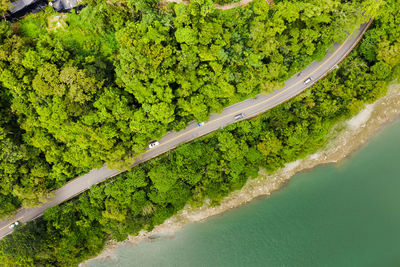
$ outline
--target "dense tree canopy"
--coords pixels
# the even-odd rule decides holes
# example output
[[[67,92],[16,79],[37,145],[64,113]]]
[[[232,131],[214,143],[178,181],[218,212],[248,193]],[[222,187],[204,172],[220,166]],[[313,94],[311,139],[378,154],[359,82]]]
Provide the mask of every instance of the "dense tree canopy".
[[[0,21],[0,62],[1,112],[7,118],[1,120],[1,127],[12,129],[1,136],[3,159],[0,165],[1,192],[0,217],[21,205],[31,206],[45,199],[49,191],[60,186],[78,174],[106,163],[113,167],[120,166],[122,161],[129,162],[136,155],[142,153],[150,140],[159,138],[169,131],[183,129],[190,120],[205,121],[211,112],[219,112],[227,106],[262,92],[269,92],[283,85],[285,80],[315,59],[321,59],[332,42],[341,40],[364,20],[360,1],[277,1],[272,7],[264,0],[254,0],[249,5],[228,10],[216,10],[212,0],[193,0],[188,4],[162,4],[155,0],[88,1],[88,6],[79,13],[56,17],[52,9],[48,8],[42,13],[31,15],[13,24],[5,21]],[[377,73],[388,73],[396,63],[396,45],[388,40],[379,44],[381,48],[376,56],[371,51],[370,58],[386,59],[374,68]],[[377,7],[367,9],[372,14]],[[159,188],[165,188],[159,180]]]
[[[241,121],[191,143],[182,145],[175,150],[145,163],[102,184],[94,186],[87,192],[69,202],[47,210],[43,218],[16,229],[15,233],[0,241],[0,262],[10,266],[36,266],[40,265],[63,266],[75,265],[84,259],[99,253],[107,239],[124,240],[128,234],[137,234],[141,229],[150,230],[156,225],[173,215],[188,203],[194,206],[203,204],[207,198],[214,205],[234,190],[241,188],[250,177],[256,177],[260,166],[271,172],[281,167],[286,163],[301,158],[319,149],[326,143],[329,132],[337,122],[352,116],[361,110],[366,103],[371,103],[385,94],[389,81],[400,78],[400,62],[395,53],[400,40],[400,29],[397,22],[400,17],[400,0],[390,0],[383,5],[372,27],[357,49],[335,70],[304,93],[254,119]],[[107,89],[111,100],[129,98],[129,94],[116,94],[114,90]],[[12,120],[2,119],[2,130],[13,126]],[[2,93],[2,105],[12,97]],[[72,85],[65,83],[65,90],[70,90]],[[11,153],[10,159],[22,157]],[[74,69],[73,75],[80,75],[78,70]],[[17,139],[8,133],[13,142]],[[57,82],[62,83],[60,73]],[[64,93],[64,100],[69,97]],[[87,75],[84,80],[90,81]]]
[[[10,0],[0,0],[0,15],[6,14],[4,13],[9,10],[11,2]]]

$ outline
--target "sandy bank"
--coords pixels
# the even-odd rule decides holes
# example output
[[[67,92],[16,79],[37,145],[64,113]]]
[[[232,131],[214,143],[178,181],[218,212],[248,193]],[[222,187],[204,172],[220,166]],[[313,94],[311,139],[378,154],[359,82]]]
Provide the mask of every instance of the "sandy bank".
[[[257,197],[263,196],[267,196],[281,187],[296,173],[313,168],[318,165],[337,162],[348,156],[354,151],[364,144],[369,138],[379,131],[382,127],[398,118],[400,114],[400,84],[392,84],[389,88],[388,94],[374,103],[366,106],[360,113],[351,119],[338,125],[331,135],[336,137],[322,150],[304,159],[289,163],[282,169],[272,175],[268,175],[261,170],[257,179],[249,180],[245,186],[240,190],[233,192],[223,200],[220,206],[216,207],[209,207],[205,205],[199,209],[193,209],[188,206],[178,213],[179,214],[169,219],[150,232],[143,231],[137,236],[132,236],[127,240],[123,242],[111,242],[103,252],[99,256],[80,265],[81,266],[88,266],[85,264],[95,260],[105,260],[115,264],[116,259],[113,255],[116,247],[125,245],[132,244],[145,240],[151,241],[152,237],[159,236],[171,235],[186,224],[190,222],[197,222],[224,212],[230,209],[237,207],[246,203]]]

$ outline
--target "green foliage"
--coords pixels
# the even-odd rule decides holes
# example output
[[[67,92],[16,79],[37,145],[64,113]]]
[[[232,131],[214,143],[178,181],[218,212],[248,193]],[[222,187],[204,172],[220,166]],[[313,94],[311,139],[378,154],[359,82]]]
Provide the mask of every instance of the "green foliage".
[[[245,6],[223,11],[215,9],[214,0],[191,0],[189,5],[181,4],[159,5],[157,0],[88,1],[88,6],[78,14],[57,14],[49,7],[37,14],[32,14],[12,24],[4,21],[0,21],[0,60],[1,114],[8,120],[2,120],[0,126],[8,131],[1,140],[0,187],[0,216],[10,213],[19,206],[31,207],[45,200],[49,192],[80,173],[107,163],[111,166],[120,166],[131,161],[132,157],[142,153],[150,140],[159,138],[169,131],[183,129],[191,120],[206,121],[212,112],[220,112],[225,107],[262,92],[270,92],[283,85],[285,80],[315,59],[320,59],[333,42],[341,40],[363,20],[359,1],[279,1],[271,8],[265,0],[256,0]],[[391,79],[390,69],[397,64],[397,42],[391,39],[381,43],[380,33],[370,37],[370,44],[364,46],[364,53],[372,63],[376,58],[384,62],[375,66],[373,72]],[[235,175],[233,179],[238,187],[244,181],[237,175],[241,170],[241,158],[248,153],[253,160],[259,157],[254,150],[246,149],[243,142],[229,143],[229,137],[221,135],[220,139],[229,155],[225,160],[235,160],[229,167]],[[175,186],[162,178],[162,172],[155,169],[150,176],[155,192],[167,193]],[[123,219],[110,201],[107,216]],[[197,172],[184,181],[193,185],[201,178]],[[275,153],[266,147],[271,140],[266,139],[261,153]],[[380,5],[373,5],[367,12],[375,12]],[[293,146],[300,141],[301,135],[292,139]],[[178,179],[173,173],[170,179]]]
[[[301,158],[321,148],[327,141],[328,133],[337,122],[352,116],[361,110],[366,103],[371,103],[386,93],[388,81],[398,76],[400,63],[388,58],[381,50],[384,45],[389,54],[396,49],[399,36],[397,24],[387,23],[395,20],[399,17],[398,0],[392,0],[385,4],[374,25],[360,45],[342,64],[339,70],[335,70],[304,93],[256,118],[234,124],[191,143],[182,145],[158,158],[147,162],[102,184],[94,186],[87,192],[71,201],[47,210],[43,218],[18,228],[13,235],[8,236],[0,242],[0,262],[7,266],[65,266],[76,265],[81,261],[97,254],[108,239],[123,240],[130,234],[135,235],[141,230],[149,230],[175,214],[187,204],[198,207],[208,199],[211,205],[215,205],[233,190],[240,189],[250,177],[256,177],[260,166],[271,172],[289,162]],[[119,105],[117,110],[122,118],[125,114],[122,102],[128,102],[128,94],[109,88],[104,90],[106,95],[96,100],[96,107],[102,107],[105,113],[115,105]],[[9,103],[11,96],[3,93],[0,103],[9,105],[0,112],[10,112]],[[8,158],[16,160],[23,156],[8,149]],[[0,116],[3,127],[10,127],[14,124]],[[112,136],[112,129],[106,129],[107,136]],[[38,176],[42,171],[35,166],[35,172]],[[18,140],[9,134],[10,142]],[[6,139],[0,134],[1,143]],[[0,194],[0,200],[7,198]],[[96,123],[92,118],[87,122]],[[80,73],[75,68],[72,73]],[[380,35],[380,41],[374,37]],[[5,202],[13,203],[12,199]]]
[[[0,15],[3,15],[7,10],[8,12],[11,2],[10,0],[0,0]]]

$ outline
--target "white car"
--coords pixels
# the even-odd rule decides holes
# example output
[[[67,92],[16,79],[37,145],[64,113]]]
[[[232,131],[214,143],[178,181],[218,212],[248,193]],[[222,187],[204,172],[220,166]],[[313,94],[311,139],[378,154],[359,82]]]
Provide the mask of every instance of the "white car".
[[[9,229],[12,229],[16,226],[20,224],[19,221],[17,221],[15,222],[10,225],[9,224]]]
[[[154,141],[150,142],[150,143],[148,147],[150,148],[148,149],[151,149],[159,145],[160,143],[157,141]]]
[[[339,68],[339,67],[336,63],[330,70],[340,69]]]
[[[196,124],[198,125],[196,126],[200,127],[204,125],[204,122],[201,122]]]
[[[243,113],[239,113],[241,114],[238,114],[234,116],[234,120],[237,121],[244,118],[244,114]]]
[[[313,79],[310,77],[308,78],[304,81],[305,86],[306,85],[309,84]]]

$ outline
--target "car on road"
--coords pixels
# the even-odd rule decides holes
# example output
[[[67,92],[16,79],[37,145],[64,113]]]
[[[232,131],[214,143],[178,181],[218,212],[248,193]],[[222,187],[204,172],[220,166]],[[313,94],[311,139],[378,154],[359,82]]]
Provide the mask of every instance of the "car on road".
[[[196,124],[198,125],[196,126],[200,127],[204,125],[204,122],[201,122]]]
[[[334,70],[339,68],[340,67],[336,64],[329,70]]]
[[[310,77],[308,77],[304,82],[305,86],[306,85],[313,81],[314,80]]]
[[[19,225],[20,223],[21,222],[17,221],[8,226],[10,228],[8,229],[13,229],[14,227]]]
[[[234,120],[237,121],[244,118],[244,114],[242,113],[240,113],[234,116]]]
[[[148,149],[151,149],[159,145],[160,143],[157,141],[154,141],[150,142],[150,143],[148,147],[150,148]]]

